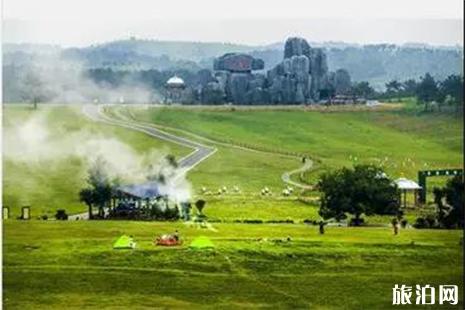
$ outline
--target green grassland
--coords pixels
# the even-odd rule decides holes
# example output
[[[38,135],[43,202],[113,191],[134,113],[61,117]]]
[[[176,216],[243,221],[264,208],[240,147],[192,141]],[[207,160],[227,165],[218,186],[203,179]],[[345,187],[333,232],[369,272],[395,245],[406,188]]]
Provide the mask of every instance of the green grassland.
[[[325,235],[318,235],[317,227],[302,225],[280,225],[214,224],[212,230],[199,228],[180,223],[128,222],[123,221],[25,222],[11,220],[4,222],[4,266],[3,271],[5,309],[13,309],[136,308],[198,308],[217,309],[240,308],[387,309],[392,308],[392,289],[395,284],[420,285],[459,284],[461,291],[462,251],[459,245],[461,231],[421,230],[407,229],[394,236],[390,228],[350,228],[328,227]],[[178,229],[185,245],[173,248],[155,247],[152,242],[155,236]],[[135,250],[112,250],[112,243],[122,233],[134,235],[137,246]],[[213,250],[191,250],[186,245],[198,235],[209,236],[217,247]]]
[[[207,202],[204,212],[212,221],[210,229],[180,222],[88,221],[4,221],[3,258],[4,307],[8,309],[59,309],[98,308],[102,309],[187,308],[227,309],[231,308],[346,309],[388,309],[392,307],[392,289],[395,284],[422,285],[458,284],[462,298],[462,248],[458,245],[463,234],[459,231],[402,229],[396,237],[388,225],[390,217],[370,216],[366,222],[379,227],[354,228],[327,226],[325,235],[318,234],[318,227],[302,224],[305,219],[318,220],[318,192],[310,192],[302,200],[298,189],[289,197],[282,197],[281,173],[298,168],[302,164],[300,158],[281,155],[286,152],[305,153],[316,159],[317,169],[303,176],[305,181],[314,182],[320,172],[359,162],[378,163],[386,157],[385,167],[390,175],[415,178],[417,169],[461,166],[462,126],[460,120],[451,115],[417,114],[409,110],[357,111],[336,111],[329,113],[299,109],[244,109],[191,107],[142,109],[134,107],[120,111],[144,121],[172,127],[166,131],[179,134],[180,128],[218,141],[250,145],[268,152],[252,151],[197,139],[216,146],[219,151],[189,171],[195,198],[204,198]],[[6,160],[3,164],[4,177],[3,202],[16,212],[25,203],[32,205],[32,215],[51,214],[59,207],[71,213],[86,210],[76,199],[86,177],[82,158],[72,157],[26,165]],[[92,122],[80,113],[80,107],[41,106],[35,111],[26,106],[7,106],[3,110],[5,127],[20,123],[42,110],[46,110],[48,123],[57,139],[84,129],[106,137],[115,137],[141,154],[154,149],[164,149],[179,158],[192,151],[125,129]],[[184,243],[182,247],[162,248],[153,246],[154,236],[175,231],[179,230]],[[133,235],[137,244],[136,250],[112,250],[112,244],[122,233]],[[217,247],[213,250],[195,251],[186,246],[199,235],[209,236]],[[426,209],[408,209],[406,218],[411,222]],[[266,185],[273,195],[264,197],[258,192]],[[263,220],[264,224],[241,224],[242,220]],[[295,224],[273,224],[265,222],[291,220]],[[225,185],[228,193],[217,194],[217,189]],[[234,186],[241,188],[239,193],[231,191]],[[440,184],[445,179],[438,179],[431,184]],[[201,187],[207,187],[207,193],[201,193]]]
[[[329,112],[300,109],[295,109],[209,108],[170,107],[166,108],[136,109],[132,108],[130,112],[136,119],[181,129],[220,141],[228,141],[235,144],[246,143],[255,147],[284,152],[294,152],[308,154],[320,162],[318,169],[305,175],[304,180],[311,183],[315,181],[320,173],[326,170],[359,163],[371,163],[383,166],[394,179],[403,176],[416,179],[418,170],[440,168],[462,167],[462,137],[463,127],[461,119],[449,114],[427,113],[416,113],[410,109],[394,109],[374,111],[336,111]],[[431,185],[442,184],[443,180],[431,178]],[[226,162],[233,164],[229,158]],[[218,155],[215,160],[221,160]]]
[[[3,163],[3,204],[10,207],[13,216],[19,216],[21,206],[30,204],[33,217],[45,214],[54,215],[56,210],[62,208],[71,213],[76,212],[86,212],[86,207],[78,201],[78,192],[85,185],[86,171],[85,158],[74,156],[52,158],[44,158],[27,162],[14,160],[6,157]],[[7,129],[26,123],[29,119],[38,115],[44,115],[50,134],[49,141],[59,141],[63,138],[84,131],[99,137],[108,138],[116,138],[139,154],[149,153],[153,150],[159,150],[179,157],[188,154],[191,150],[180,146],[152,138],[144,134],[126,129],[94,122],[85,117],[80,111],[80,106],[60,106],[40,105],[38,110],[33,110],[29,105],[3,105],[3,117],[4,135]],[[74,135],[78,137],[73,141],[77,144],[86,142],[79,139],[79,135]],[[88,136],[83,134],[83,139]]]

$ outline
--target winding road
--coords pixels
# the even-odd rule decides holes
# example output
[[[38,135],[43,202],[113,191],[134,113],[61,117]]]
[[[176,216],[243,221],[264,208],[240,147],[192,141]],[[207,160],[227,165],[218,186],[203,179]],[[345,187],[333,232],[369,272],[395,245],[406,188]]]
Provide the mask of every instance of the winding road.
[[[85,105],[83,108],[83,113],[92,120],[118,126],[141,132],[153,137],[194,149],[190,154],[178,160],[179,167],[182,168],[183,172],[187,172],[201,162],[216,152],[216,148],[204,145],[194,141],[168,133],[154,127],[134,122],[112,118],[102,112],[102,106],[96,105]]]

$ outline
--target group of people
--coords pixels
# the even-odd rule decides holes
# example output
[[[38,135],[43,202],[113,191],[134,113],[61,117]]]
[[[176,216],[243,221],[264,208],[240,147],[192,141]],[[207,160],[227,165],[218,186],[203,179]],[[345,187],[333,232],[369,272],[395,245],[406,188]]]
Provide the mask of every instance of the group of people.
[[[178,230],[175,230],[175,232],[171,234],[165,234],[159,237],[156,237],[155,241],[154,242],[156,245],[169,246],[179,245],[181,243],[180,236]]]

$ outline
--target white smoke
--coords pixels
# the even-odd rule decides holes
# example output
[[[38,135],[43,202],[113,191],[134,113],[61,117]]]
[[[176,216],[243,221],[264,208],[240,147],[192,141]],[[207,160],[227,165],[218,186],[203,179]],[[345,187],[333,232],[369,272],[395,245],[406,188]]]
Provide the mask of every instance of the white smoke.
[[[18,87],[24,94],[26,101],[33,101],[35,96],[37,101],[41,102],[62,103],[89,103],[93,102],[116,103],[148,103],[156,101],[162,98],[153,89],[149,89],[147,85],[129,78],[123,79],[119,86],[112,86],[108,84],[96,84],[87,74],[87,67],[82,63],[74,60],[72,61],[64,59],[58,55],[54,55],[46,58],[44,57],[39,58],[36,62],[32,61],[27,64],[27,68],[22,69],[17,81]]]
[[[191,196],[191,185],[186,179],[183,171],[170,165],[166,157],[169,153],[169,149],[154,149],[144,153],[139,153],[129,145],[114,137],[109,137],[102,134],[97,134],[85,128],[68,132],[64,134],[51,128],[48,120],[50,109],[36,110],[30,118],[4,128],[3,151],[4,160],[25,164],[30,166],[39,165],[53,165],[77,157],[85,163],[85,170],[99,158],[105,160],[107,173],[111,178],[118,179],[122,183],[142,183],[156,176],[163,176],[163,182],[160,182],[160,191],[175,201],[187,201]]]

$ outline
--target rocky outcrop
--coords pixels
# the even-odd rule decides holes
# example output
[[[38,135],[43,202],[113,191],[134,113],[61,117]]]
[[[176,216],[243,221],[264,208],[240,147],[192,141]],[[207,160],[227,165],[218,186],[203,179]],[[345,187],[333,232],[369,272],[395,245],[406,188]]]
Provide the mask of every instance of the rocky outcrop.
[[[228,53],[214,60],[214,70],[220,71],[239,72],[243,73],[245,72],[249,73],[254,70],[260,70],[264,69],[264,64],[263,60],[255,58],[251,56],[246,54],[232,53]]]
[[[224,98],[226,102],[230,102],[236,104],[254,104],[265,103],[268,99],[266,88],[266,78],[263,74],[253,73],[253,71],[265,69],[263,60],[255,58],[247,54],[229,53],[215,59],[214,63],[215,77],[217,82],[225,94]]]
[[[351,79],[349,74],[347,70],[343,69],[338,69],[336,72],[331,75],[331,78],[330,82],[334,89],[335,94],[338,95],[345,95],[349,93],[352,84],[351,83]]]
[[[287,104],[298,104],[315,102],[320,99],[320,91],[328,86],[328,68],[325,53],[320,49],[312,49],[306,40],[301,38],[289,38],[285,44],[283,61],[274,68],[268,71],[268,76],[270,88],[270,95],[274,103]]]
[[[266,74],[252,72],[264,69],[264,61],[246,54],[236,53],[228,53],[214,60],[214,74],[207,70],[199,71],[200,101],[204,103],[219,103],[218,99],[235,104],[303,104],[314,103],[334,95],[347,94],[351,86],[350,77],[347,70],[341,69],[334,73],[328,72],[328,68],[326,55],[322,49],[312,48],[305,39],[294,37],[288,39],[285,44],[283,61],[273,68],[267,71]]]

